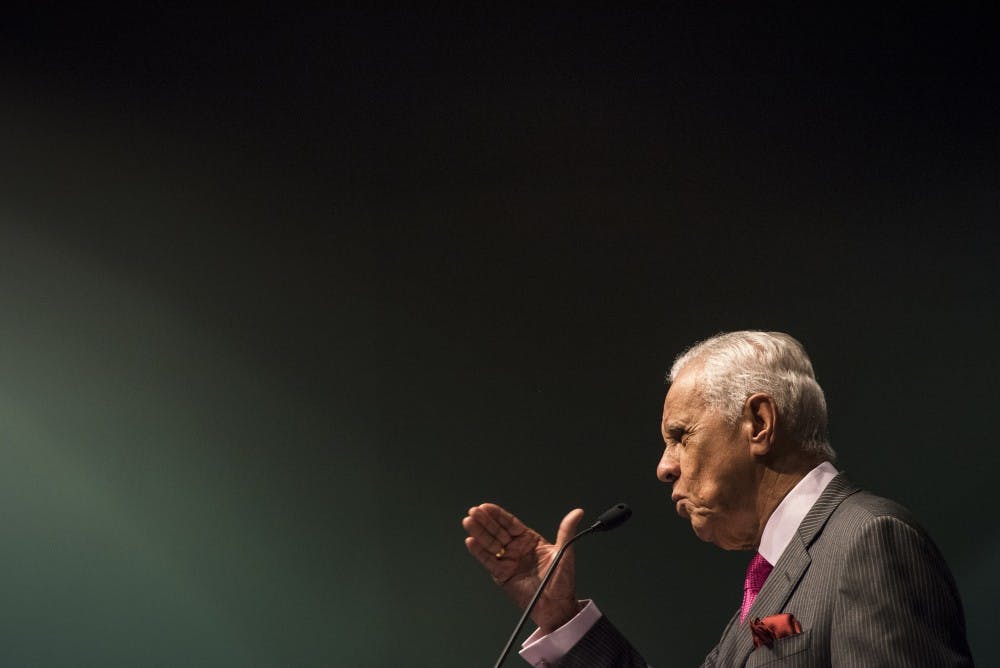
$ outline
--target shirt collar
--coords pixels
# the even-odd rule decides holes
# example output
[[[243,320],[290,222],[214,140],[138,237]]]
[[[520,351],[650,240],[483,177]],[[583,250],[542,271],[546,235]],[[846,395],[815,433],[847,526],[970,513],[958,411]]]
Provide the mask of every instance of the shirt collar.
[[[791,540],[800,523],[828,485],[839,472],[830,462],[823,462],[808,473],[783,499],[768,519],[762,534],[758,551],[771,565],[776,564]]]

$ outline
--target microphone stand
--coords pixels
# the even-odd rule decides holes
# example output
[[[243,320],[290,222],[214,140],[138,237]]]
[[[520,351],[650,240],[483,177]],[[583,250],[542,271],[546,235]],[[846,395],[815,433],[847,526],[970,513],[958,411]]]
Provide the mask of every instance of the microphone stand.
[[[516,639],[549,580],[567,548],[578,539],[587,534],[603,527],[602,523],[599,519],[592,526],[579,532],[563,545],[557,552],[553,560],[542,579],[541,583],[529,603],[495,664],[494,668],[499,668],[507,657]]]

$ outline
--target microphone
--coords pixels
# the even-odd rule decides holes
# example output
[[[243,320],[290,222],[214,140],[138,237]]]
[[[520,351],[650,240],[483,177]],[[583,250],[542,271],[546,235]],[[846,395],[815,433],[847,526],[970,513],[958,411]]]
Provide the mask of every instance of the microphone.
[[[493,668],[500,668],[508,655],[517,637],[567,548],[578,539],[590,533],[609,531],[616,528],[626,522],[632,515],[632,509],[625,503],[618,503],[601,514],[591,526],[579,532],[567,541],[557,552],[541,581],[536,591],[521,617]]]
[[[626,503],[620,503],[610,508],[600,515],[595,523],[588,529],[578,534],[572,539],[574,540],[579,537],[590,531],[609,531],[625,523],[632,516],[632,510]]]

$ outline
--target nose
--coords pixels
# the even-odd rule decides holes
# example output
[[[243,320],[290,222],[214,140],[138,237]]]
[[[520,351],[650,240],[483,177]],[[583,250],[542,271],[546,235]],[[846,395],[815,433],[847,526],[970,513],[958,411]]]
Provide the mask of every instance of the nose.
[[[672,484],[676,482],[680,475],[680,467],[678,461],[669,448],[665,448],[656,470],[656,476],[660,481],[668,484]]]

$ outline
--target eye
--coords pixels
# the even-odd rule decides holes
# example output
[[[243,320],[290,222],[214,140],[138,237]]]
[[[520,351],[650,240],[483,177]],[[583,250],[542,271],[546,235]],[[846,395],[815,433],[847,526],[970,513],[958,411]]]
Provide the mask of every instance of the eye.
[[[668,439],[672,442],[681,445],[683,445],[688,433],[686,429],[680,428],[672,428],[668,433]]]

